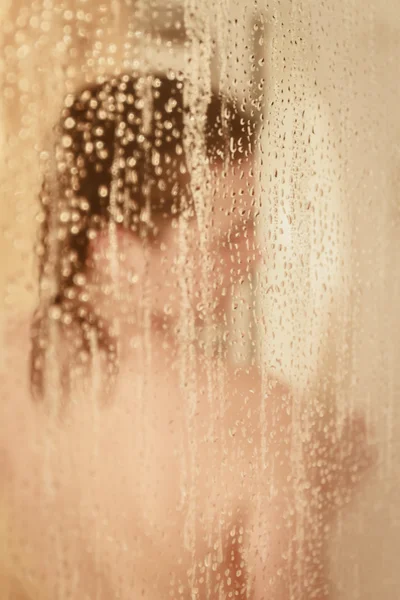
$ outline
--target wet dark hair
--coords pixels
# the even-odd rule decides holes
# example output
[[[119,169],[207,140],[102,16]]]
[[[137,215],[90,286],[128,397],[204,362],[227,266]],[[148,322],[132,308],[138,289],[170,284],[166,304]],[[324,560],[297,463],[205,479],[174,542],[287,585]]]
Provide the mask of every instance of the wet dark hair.
[[[124,75],[85,88],[75,95],[67,95],[56,132],[56,148],[45,174],[41,196],[42,222],[38,247],[39,269],[39,303],[32,325],[31,383],[35,398],[43,397],[50,348],[60,366],[61,380],[55,384],[68,392],[73,377],[87,370],[91,363],[94,344],[106,358],[107,380],[111,381],[117,369],[117,341],[108,324],[91,303],[85,286],[91,240],[112,221],[151,242],[183,207],[190,208],[192,201],[191,186],[183,140],[185,134],[184,117],[190,109],[184,103],[182,76],[170,75],[136,77]],[[257,120],[236,103],[212,93],[204,124],[207,160],[213,164],[251,153],[257,127]],[[67,343],[56,344],[57,337]]]

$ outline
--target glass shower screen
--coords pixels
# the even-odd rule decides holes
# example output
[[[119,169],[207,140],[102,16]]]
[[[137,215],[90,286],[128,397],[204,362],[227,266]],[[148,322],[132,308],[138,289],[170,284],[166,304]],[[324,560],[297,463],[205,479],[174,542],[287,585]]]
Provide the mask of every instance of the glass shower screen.
[[[303,600],[398,599],[400,590],[397,559],[400,550],[399,467],[400,316],[399,89],[398,65],[400,8],[388,1],[232,0],[2,0],[0,11],[1,142],[0,281],[0,587],[2,600]]]

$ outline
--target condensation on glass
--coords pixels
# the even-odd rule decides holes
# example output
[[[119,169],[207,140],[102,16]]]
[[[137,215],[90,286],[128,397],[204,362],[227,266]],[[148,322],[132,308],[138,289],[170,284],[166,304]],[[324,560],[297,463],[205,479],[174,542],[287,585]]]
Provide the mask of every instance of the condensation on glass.
[[[394,3],[373,0],[329,3],[247,0],[196,1],[116,0],[3,0],[0,10],[1,115],[0,375],[0,590],[4,600],[218,599],[277,600],[397,598],[400,584],[396,566],[400,548],[398,411],[400,206],[398,196],[399,10]]]

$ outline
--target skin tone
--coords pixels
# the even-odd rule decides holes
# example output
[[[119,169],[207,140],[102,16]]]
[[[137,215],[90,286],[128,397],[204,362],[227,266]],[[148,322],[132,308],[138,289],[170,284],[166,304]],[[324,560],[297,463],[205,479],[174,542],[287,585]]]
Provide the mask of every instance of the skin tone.
[[[18,376],[30,348],[10,344],[9,368],[3,382],[0,442],[9,549],[3,577],[13,599],[88,598],[100,600],[142,598],[225,598],[232,589],[243,599],[329,598],[326,544],[331,526],[339,508],[350,500],[373,460],[362,417],[351,416],[338,433],[333,412],[311,419],[310,435],[302,444],[303,455],[296,446],[299,418],[290,392],[283,383],[270,379],[262,385],[258,366],[237,369],[220,351],[207,358],[199,345],[189,368],[193,389],[182,386],[181,344],[176,335],[180,312],[179,282],[181,277],[179,227],[167,227],[160,240],[145,252],[141,241],[119,228],[112,235],[99,235],[92,243],[87,277],[90,294],[105,317],[116,319],[120,328],[121,367],[111,401],[99,408],[102,389],[79,390],[61,420],[52,418],[48,411],[31,403],[27,381]],[[212,233],[207,243],[215,260],[213,274],[219,284],[213,287],[214,323],[220,320],[230,296],[220,292],[246,275],[259,256],[249,221],[243,225],[243,216],[228,213],[232,198],[215,200]],[[144,337],[140,321],[131,317],[139,311],[145,280],[152,299],[150,338]],[[189,223],[191,243],[186,256],[195,274],[202,272],[198,262],[199,234],[194,218]],[[232,189],[239,189],[242,169],[230,174]],[[10,339],[28,340],[28,331],[21,326]],[[196,302],[201,290],[199,275],[191,290]],[[118,270],[112,262],[117,244]],[[129,298],[129,310],[122,310]]]

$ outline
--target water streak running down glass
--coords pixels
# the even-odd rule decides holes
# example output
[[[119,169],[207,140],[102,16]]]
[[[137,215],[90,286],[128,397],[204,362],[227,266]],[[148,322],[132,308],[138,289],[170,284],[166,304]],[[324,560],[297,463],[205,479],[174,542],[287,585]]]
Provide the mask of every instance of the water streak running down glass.
[[[400,584],[396,566],[400,546],[398,369],[400,341],[399,204],[398,8],[375,0],[331,3],[248,0],[195,1],[123,0],[3,0],[0,10],[1,145],[0,334],[0,600],[218,600],[303,600],[398,599]]]

